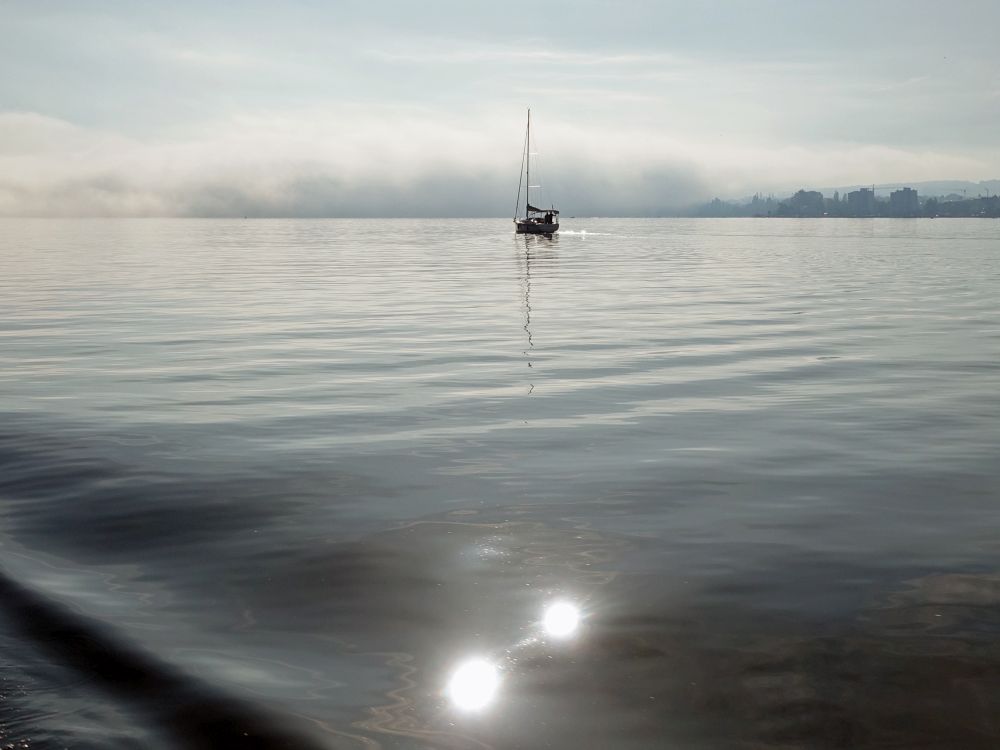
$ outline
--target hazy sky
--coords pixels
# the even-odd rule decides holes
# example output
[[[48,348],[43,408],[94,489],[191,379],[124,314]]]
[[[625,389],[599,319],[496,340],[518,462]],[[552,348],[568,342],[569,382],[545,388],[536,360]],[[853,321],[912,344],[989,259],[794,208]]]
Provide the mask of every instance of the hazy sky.
[[[646,214],[708,198],[808,186],[955,178],[976,180],[1000,177],[1000,1],[813,0],[494,2],[455,1],[385,2],[61,2],[0,0],[0,214],[225,215],[511,215],[527,105],[532,106],[543,183],[551,200],[574,214]]]

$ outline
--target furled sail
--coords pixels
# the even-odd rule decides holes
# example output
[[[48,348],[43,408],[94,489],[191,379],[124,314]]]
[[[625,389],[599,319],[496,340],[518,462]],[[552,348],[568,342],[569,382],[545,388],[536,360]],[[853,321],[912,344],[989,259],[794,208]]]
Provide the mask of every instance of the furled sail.
[[[528,204],[526,208],[528,212],[550,213],[557,214],[559,213],[556,209],[551,209],[538,208]]]

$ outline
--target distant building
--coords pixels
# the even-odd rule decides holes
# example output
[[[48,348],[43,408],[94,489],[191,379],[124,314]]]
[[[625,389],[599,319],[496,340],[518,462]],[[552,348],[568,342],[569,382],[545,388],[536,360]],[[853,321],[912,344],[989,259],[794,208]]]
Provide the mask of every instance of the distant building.
[[[921,209],[918,197],[917,191],[908,187],[892,192],[889,197],[889,215],[895,217],[915,217],[921,215]]]
[[[799,190],[790,198],[779,205],[779,215],[797,217],[819,217],[825,214],[825,204],[822,192]]]
[[[777,203],[772,196],[763,197],[758,193],[753,196],[748,208],[752,216],[770,216],[777,208]]]
[[[859,190],[847,193],[848,215],[856,217],[869,217],[875,215],[876,206],[874,190],[869,188],[863,188]]]
[[[817,191],[799,190],[789,198],[778,200],[772,195],[764,196],[759,193],[739,201],[728,201],[717,198],[707,203],[690,207],[679,215],[711,217],[912,217],[922,216],[935,217],[991,217],[1000,219],[1000,197],[989,194],[975,198],[968,198],[955,194],[946,198],[930,197],[921,202],[917,190],[910,188],[902,188],[891,193],[888,198],[877,199],[873,188],[864,188],[842,195],[836,192],[832,198],[824,198],[823,194]]]

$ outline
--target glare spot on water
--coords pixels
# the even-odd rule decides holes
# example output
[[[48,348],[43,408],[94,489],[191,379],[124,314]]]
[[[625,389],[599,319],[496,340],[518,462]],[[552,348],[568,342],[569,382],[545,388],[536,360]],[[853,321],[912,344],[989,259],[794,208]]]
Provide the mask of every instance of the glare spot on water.
[[[572,636],[578,628],[580,620],[580,611],[575,605],[563,601],[550,604],[544,614],[542,622],[544,630],[548,635],[558,638],[566,638]]]
[[[471,711],[481,710],[491,703],[498,689],[500,680],[496,666],[483,659],[471,659],[458,666],[447,685],[447,693],[453,704],[460,709]]]

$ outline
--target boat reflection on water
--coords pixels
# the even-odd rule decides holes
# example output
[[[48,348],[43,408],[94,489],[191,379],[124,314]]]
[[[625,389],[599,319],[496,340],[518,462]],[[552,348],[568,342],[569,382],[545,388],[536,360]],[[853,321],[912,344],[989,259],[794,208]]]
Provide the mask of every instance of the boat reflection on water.
[[[556,253],[559,243],[558,235],[533,235],[527,234],[519,236],[515,239],[515,251],[520,273],[519,280],[521,287],[525,320],[523,327],[527,338],[526,347],[523,351],[529,368],[534,368],[534,342],[531,327],[532,301],[532,272],[548,271],[558,264],[558,254]],[[528,395],[532,394],[535,388],[535,382],[529,383]]]

